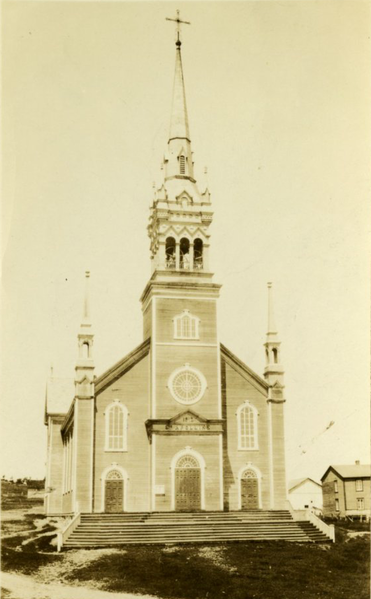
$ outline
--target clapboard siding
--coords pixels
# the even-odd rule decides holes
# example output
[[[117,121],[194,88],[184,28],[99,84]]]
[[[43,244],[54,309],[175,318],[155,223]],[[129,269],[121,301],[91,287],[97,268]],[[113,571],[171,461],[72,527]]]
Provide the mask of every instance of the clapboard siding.
[[[61,513],[63,508],[62,495],[63,460],[63,446],[61,432],[61,422],[53,420],[52,416],[49,420],[48,454],[48,458],[49,462],[48,467],[49,469],[47,481],[47,500],[46,502],[48,514]]]
[[[102,485],[102,474],[105,469],[115,463],[125,469],[129,478],[127,489],[127,511],[146,511],[150,510],[149,467],[149,442],[146,431],[145,422],[149,415],[149,356],[147,355],[122,376],[103,391],[97,395],[96,402],[95,434],[94,501],[94,511],[99,512],[103,510]],[[116,398],[128,409],[128,439],[126,452],[105,452],[105,410]]]
[[[274,481],[274,509],[284,509],[286,505],[287,492],[286,488],[285,457],[284,438],[284,403],[272,403],[272,437],[273,459]]]
[[[94,399],[78,399],[75,404],[74,431],[76,447],[76,481],[75,496],[79,512],[91,512],[92,474],[92,437],[94,433],[94,415],[93,411]]]
[[[224,501],[226,509],[235,510],[239,508],[239,476],[241,469],[249,464],[259,469],[262,475],[261,484],[262,509],[269,509],[269,464],[268,441],[268,425],[266,396],[222,359],[222,388],[223,416],[226,422],[223,452],[224,464]],[[247,400],[258,410],[258,450],[238,450],[237,408]]]

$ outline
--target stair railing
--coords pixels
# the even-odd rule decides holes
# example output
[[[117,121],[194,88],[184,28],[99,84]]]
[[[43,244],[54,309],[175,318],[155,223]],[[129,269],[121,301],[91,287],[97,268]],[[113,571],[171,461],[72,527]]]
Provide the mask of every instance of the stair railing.
[[[67,525],[66,527],[57,533],[57,551],[60,552],[64,544],[69,537],[81,522],[81,513],[77,513]]]
[[[328,525],[311,511],[312,510],[307,510],[306,516],[309,521],[324,534],[333,542],[335,542],[335,529],[334,525]]]

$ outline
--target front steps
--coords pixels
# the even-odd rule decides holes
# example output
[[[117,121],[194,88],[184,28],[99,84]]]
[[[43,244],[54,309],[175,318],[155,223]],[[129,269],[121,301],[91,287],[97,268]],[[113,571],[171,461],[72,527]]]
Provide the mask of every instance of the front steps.
[[[295,522],[289,511],[259,511],[179,513],[174,512],[152,513],[92,514],[81,514],[81,522],[64,543],[64,547],[98,547],[137,544],[165,544],[229,542],[234,541],[256,541],[279,540],[299,542],[329,542],[329,538],[309,522]]]

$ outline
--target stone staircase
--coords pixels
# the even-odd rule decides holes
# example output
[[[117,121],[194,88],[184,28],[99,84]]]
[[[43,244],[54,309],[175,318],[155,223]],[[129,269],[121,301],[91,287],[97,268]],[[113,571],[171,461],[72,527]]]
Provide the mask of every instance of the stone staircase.
[[[295,542],[329,542],[329,538],[311,523],[294,521],[289,511],[259,511],[179,513],[172,512],[154,513],[87,514],[81,514],[80,522],[63,544],[64,547],[97,547],[136,544],[166,544],[227,542],[236,541],[258,541],[281,540]]]

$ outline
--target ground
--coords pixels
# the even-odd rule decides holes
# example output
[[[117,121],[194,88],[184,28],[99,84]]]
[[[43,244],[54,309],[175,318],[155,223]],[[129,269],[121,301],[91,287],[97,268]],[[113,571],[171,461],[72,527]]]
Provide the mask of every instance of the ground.
[[[154,596],[163,599],[224,599],[296,599],[300,597],[307,599],[326,599],[344,597],[348,599],[369,599],[369,533],[367,524],[336,524],[337,543],[333,544],[303,544],[279,542],[256,543],[252,542],[208,545],[149,546],[84,550],[80,549],[56,552],[55,532],[63,520],[42,516],[38,507],[30,510],[11,510],[3,513],[2,596],[6,599],[91,599],[127,598],[137,596]]]

